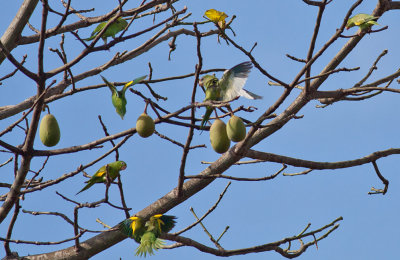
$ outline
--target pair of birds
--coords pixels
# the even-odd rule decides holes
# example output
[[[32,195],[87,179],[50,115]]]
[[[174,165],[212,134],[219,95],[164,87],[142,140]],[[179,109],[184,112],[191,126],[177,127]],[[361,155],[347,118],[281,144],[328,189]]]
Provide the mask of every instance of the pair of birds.
[[[135,256],[147,256],[147,254],[152,255],[154,254],[154,250],[158,250],[164,245],[164,241],[158,237],[163,233],[168,233],[175,226],[176,220],[175,222],[176,216],[158,214],[153,216],[147,221],[137,216],[133,216],[125,220],[119,224],[119,230],[127,236],[133,239],[140,244],[136,251]]]
[[[244,89],[245,84],[253,64],[248,61],[239,64],[224,72],[223,76],[219,79],[214,75],[206,75],[201,78],[198,85],[205,87],[205,97],[204,101],[212,100],[213,101],[228,101],[240,96],[250,99],[261,99],[262,97]],[[123,118],[126,112],[126,107],[127,101],[125,95],[126,90],[130,87],[142,81],[148,76],[146,75],[137,78],[125,84],[121,90],[117,90],[115,86],[105,78],[101,76],[106,85],[108,86],[112,93],[112,103],[115,108],[117,113]],[[208,106],[205,114],[201,123],[202,130],[208,121],[213,110],[214,107]]]

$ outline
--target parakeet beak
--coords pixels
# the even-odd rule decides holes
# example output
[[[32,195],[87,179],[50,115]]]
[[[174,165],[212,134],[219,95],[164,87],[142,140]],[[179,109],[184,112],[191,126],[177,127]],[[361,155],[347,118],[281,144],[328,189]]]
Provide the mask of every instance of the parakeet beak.
[[[199,83],[198,81],[199,86],[203,87],[203,78],[199,79]]]
[[[124,170],[128,167],[125,165],[121,167],[121,170]]]

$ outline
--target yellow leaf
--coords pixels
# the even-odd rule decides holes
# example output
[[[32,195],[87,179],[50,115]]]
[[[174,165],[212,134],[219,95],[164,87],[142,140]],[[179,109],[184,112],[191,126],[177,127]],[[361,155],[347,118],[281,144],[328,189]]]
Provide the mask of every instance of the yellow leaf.
[[[205,12],[205,16],[215,23],[223,22],[221,23],[225,24],[225,19],[229,16],[226,13],[218,11],[214,9],[210,9]]]

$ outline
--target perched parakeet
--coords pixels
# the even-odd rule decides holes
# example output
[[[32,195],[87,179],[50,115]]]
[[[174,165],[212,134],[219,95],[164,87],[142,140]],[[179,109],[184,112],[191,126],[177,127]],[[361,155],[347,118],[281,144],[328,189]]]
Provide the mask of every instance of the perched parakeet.
[[[107,38],[111,36],[111,37],[115,38],[115,35],[119,32],[125,29],[128,24],[126,20],[121,17],[120,17],[110,25],[102,35],[101,37],[106,45],[107,41]],[[106,25],[109,22],[102,22],[96,27],[89,38],[84,39],[84,40],[89,41],[94,39],[102,30]]]
[[[140,244],[136,251],[135,256],[146,256],[148,252],[149,256],[154,254],[154,250],[158,250],[160,248],[164,245],[164,241],[158,238],[161,233],[166,233],[170,231],[175,225],[176,221],[175,222],[176,216],[158,214],[151,217],[145,224],[146,230],[142,236],[140,240]]]
[[[359,26],[361,30],[367,29],[373,25],[379,25],[375,20],[379,18],[368,14],[358,14],[356,15],[355,15],[348,20],[346,25],[346,29],[348,29],[355,26]]]
[[[83,191],[86,190],[92,186],[96,183],[106,183],[107,181],[107,177],[106,173],[108,169],[108,172],[109,178],[113,181],[119,174],[121,170],[125,170],[127,166],[127,164],[123,161],[117,161],[110,163],[101,167],[86,183],[88,183],[87,185],[83,187],[84,188],[77,193],[78,194]]]
[[[206,97],[204,101],[212,100],[217,101],[228,101],[240,96],[250,99],[261,99],[262,97],[248,91],[243,88],[245,84],[249,74],[252,67],[252,63],[248,61],[249,62],[244,62],[237,65],[228,70],[225,71],[221,79],[219,79],[214,75],[206,75],[201,78],[198,85],[205,87]],[[206,114],[205,114],[201,123],[201,128],[203,128],[208,121],[213,109],[212,107],[207,107]]]
[[[123,233],[129,237],[134,239],[137,243],[140,243],[142,235],[146,232],[145,224],[142,218],[135,216],[133,216],[129,218],[120,223],[119,228]]]
[[[112,93],[112,103],[116,110],[116,112],[121,116],[122,120],[126,112],[126,107],[127,101],[125,97],[125,93],[127,89],[131,86],[136,84],[140,82],[145,78],[148,76],[146,75],[141,77],[140,77],[133,80],[125,84],[122,90],[118,91],[115,86],[102,76],[101,76],[106,85],[108,86]]]

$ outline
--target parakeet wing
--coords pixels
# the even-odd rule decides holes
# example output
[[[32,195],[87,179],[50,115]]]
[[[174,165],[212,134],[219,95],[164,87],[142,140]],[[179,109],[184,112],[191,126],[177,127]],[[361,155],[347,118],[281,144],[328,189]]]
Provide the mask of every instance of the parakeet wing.
[[[129,87],[134,85],[140,82],[146,78],[148,76],[146,75],[144,76],[142,76],[135,79],[125,84],[122,90],[124,94],[126,91]]]
[[[128,22],[124,19],[121,17],[120,17],[110,25],[107,29],[103,36],[107,37],[110,36],[115,37],[116,34],[121,31],[125,29],[125,28],[128,24]]]
[[[140,243],[142,235],[143,235],[146,230],[144,224],[143,226],[143,221],[141,218],[133,216],[133,217],[127,219],[123,221],[119,224],[119,230],[123,233],[129,237],[133,238],[137,243]]]
[[[133,233],[133,229],[131,227],[133,220],[132,220],[129,218],[121,222],[118,227],[120,231],[126,235],[126,236],[131,237],[132,237]]]
[[[374,24],[378,25],[380,25],[373,20],[380,18],[368,14],[364,14],[360,13],[362,14],[357,14],[350,18],[347,23],[345,28],[349,28],[355,26],[361,26],[367,23],[370,25]]]
[[[357,26],[368,22],[378,18],[368,14],[359,14],[355,16],[354,15],[353,20],[354,22]]]
[[[122,161],[116,161],[103,166],[98,170],[96,172],[92,177],[93,178],[98,178],[99,180],[103,180],[104,176],[105,177],[107,169],[107,165],[108,167],[108,173],[111,179],[113,180],[117,177],[120,170],[121,170],[121,166],[120,162]]]
[[[247,98],[254,99],[244,91],[243,92],[243,88],[247,80],[249,74],[252,67],[252,63],[248,61],[249,62],[244,62],[237,65],[230,69],[225,71],[222,77],[219,82],[219,85],[221,89],[221,96],[223,101],[230,100],[238,96],[243,96]]]
[[[165,224],[161,224],[161,231],[165,233],[167,233],[175,226],[176,222],[175,220],[176,218],[175,216],[167,215],[162,215],[160,218],[160,220]]]
[[[83,40],[89,41],[94,39],[100,31],[104,28],[107,23],[108,22],[103,22],[101,23],[95,28],[91,34],[92,35],[88,38],[87,38]]]

